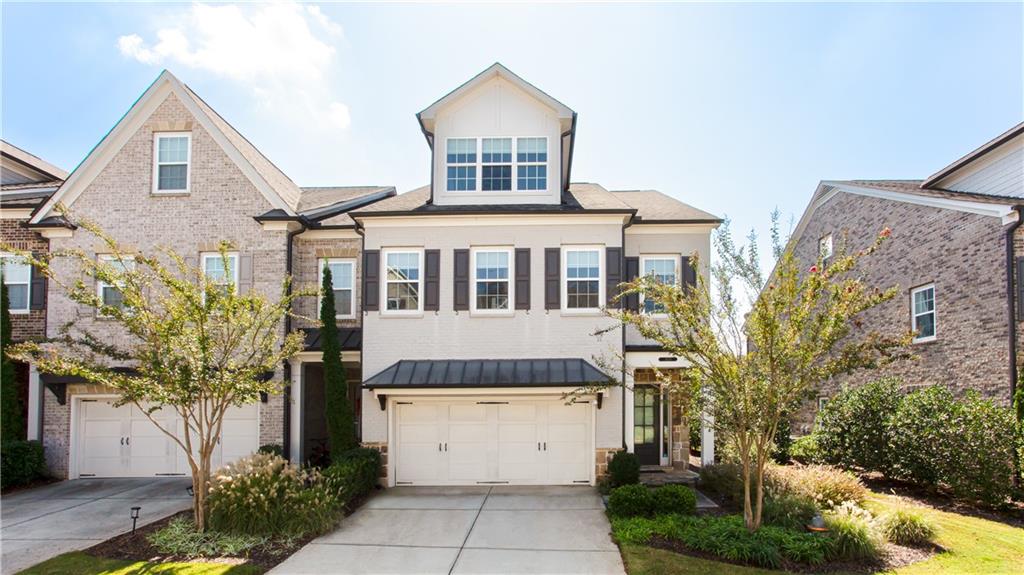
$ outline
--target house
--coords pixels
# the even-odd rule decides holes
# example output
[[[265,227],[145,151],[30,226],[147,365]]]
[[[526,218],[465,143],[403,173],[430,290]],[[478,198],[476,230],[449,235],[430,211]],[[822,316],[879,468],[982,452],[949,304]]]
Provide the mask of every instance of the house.
[[[599,185],[570,183],[577,114],[497,63],[417,115],[430,152],[432,182],[398,196],[391,186],[302,188],[294,183],[187,86],[166,70],[28,222],[56,249],[78,248],[102,258],[93,241],[54,212],[60,202],[77,217],[87,217],[134,250],[168,246],[203,267],[211,279],[273,295],[289,273],[302,285],[318,285],[325,265],[332,269],[340,346],[362,442],[386,453],[387,485],[507,483],[550,484],[594,483],[616,450],[635,450],[646,465],[689,465],[689,418],[680,399],[662,394],[652,369],[679,369],[681,361],[615,323],[601,308],[614,304],[618,283],[651,272],[672,283],[696,281],[688,258],[696,252],[707,262],[711,232],[720,219],[654,190],[610,191]],[[186,474],[183,457],[133,406],[113,407],[111,391],[42,373],[41,411],[48,462],[53,470],[66,477]],[[281,330],[304,329],[307,346],[274,374],[285,383],[283,394],[231,411],[214,463],[225,463],[267,444],[279,444],[293,462],[315,461],[326,447],[321,332],[314,322],[295,320]],[[50,336],[71,317],[114,342],[123,336],[101,318],[88,317],[51,285],[46,330]],[[233,265],[224,271],[214,254],[221,239],[231,243]],[[320,298],[307,296],[297,303],[298,316],[316,317]],[[644,303],[634,296],[622,303],[638,310]],[[612,380],[625,381],[626,387],[606,386]],[[116,289],[97,284],[98,294]]]
[[[0,141],[0,242],[15,249],[42,254],[49,250],[48,241],[35,231],[24,226],[34,210],[50,197],[67,176],[67,172],[5,141]],[[12,341],[17,342],[45,338],[46,306],[46,278],[31,266],[8,253],[0,253],[3,280],[8,289],[12,329]],[[39,385],[31,385],[29,381],[38,382],[38,374],[26,364],[14,361],[19,398],[25,410],[26,436],[30,439],[39,439],[41,432],[41,422],[35,412],[30,413],[26,407],[36,399]]]
[[[917,357],[885,368],[885,374],[899,377],[907,388],[942,384],[961,394],[971,389],[1004,405],[1013,401],[1024,344],[1021,334],[1024,322],[1024,234],[1019,213],[1024,205],[1024,126],[1023,122],[923,180],[856,180],[820,182],[789,243],[797,256],[805,265],[843,250],[857,250],[868,246],[883,228],[891,228],[891,238],[881,250],[861,263],[865,281],[878,287],[899,286],[899,296],[866,314],[863,327],[889,333],[915,333],[910,351]],[[855,386],[878,377],[880,373],[860,372],[825,382],[816,401],[801,412],[794,430],[808,432],[818,409],[843,386]]]

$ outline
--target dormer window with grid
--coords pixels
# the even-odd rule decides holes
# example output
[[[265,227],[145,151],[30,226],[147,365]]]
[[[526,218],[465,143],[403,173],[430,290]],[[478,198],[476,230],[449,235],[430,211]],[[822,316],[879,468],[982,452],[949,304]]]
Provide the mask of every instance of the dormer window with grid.
[[[477,171],[477,141],[473,138],[455,138],[447,140],[447,191],[473,191],[477,189],[476,183]]]
[[[482,183],[481,190],[486,191],[512,191],[512,138],[483,138],[482,143]]]

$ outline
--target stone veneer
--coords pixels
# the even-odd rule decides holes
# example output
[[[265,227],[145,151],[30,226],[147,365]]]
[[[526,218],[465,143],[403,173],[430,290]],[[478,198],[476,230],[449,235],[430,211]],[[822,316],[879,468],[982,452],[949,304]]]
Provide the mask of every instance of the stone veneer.
[[[671,398],[670,414],[671,418],[670,433],[671,465],[676,468],[689,469],[690,431],[690,425],[685,398],[674,394]],[[634,384],[641,385],[660,385],[661,382],[653,369],[643,368],[634,369],[633,378]],[[680,382],[684,372],[680,369],[660,369],[661,374]]]
[[[387,486],[388,468],[388,447],[386,442],[365,442],[361,445],[364,447],[378,450],[381,454],[381,469],[378,482],[379,486],[386,488]]]

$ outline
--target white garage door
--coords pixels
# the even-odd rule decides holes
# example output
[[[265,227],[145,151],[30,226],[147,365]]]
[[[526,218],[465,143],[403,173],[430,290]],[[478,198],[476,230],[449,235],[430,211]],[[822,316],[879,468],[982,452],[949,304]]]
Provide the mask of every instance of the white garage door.
[[[403,485],[490,484],[562,484],[589,483],[593,458],[590,403],[567,404],[560,400],[510,401],[476,400],[454,401],[396,401],[396,484]]]
[[[137,406],[129,405],[114,407],[114,399],[93,399],[83,398],[79,400],[79,420],[75,445],[78,477],[140,477],[170,475],[189,475],[190,471],[185,454],[180,446],[157,428]],[[213,454],[212,465],[216,468],[250,454],[258,448],[258,403],[229,409],[224,418],[221,437]],[[179,437],[183,435],[184,423],[172,409],[165,408],[152,414],[166,429],[176,429]]]

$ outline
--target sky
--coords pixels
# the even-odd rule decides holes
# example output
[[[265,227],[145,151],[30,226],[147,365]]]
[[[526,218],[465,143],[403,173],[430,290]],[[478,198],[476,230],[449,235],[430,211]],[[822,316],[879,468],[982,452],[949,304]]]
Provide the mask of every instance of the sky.
[[[786,226],[800,216],[820,179],[923,179],[1024,119],[1024,3],[796,4],[453,4],[265,3],[261,4],[135,3],[2,3],[1,128],[2,138],[70,171],[78,164],[165,67],[190,86],[299,185],[393,185],[402,193],[429,182],[429,152],[414,115],[497,60],[579,113],[572,180],[600,183],[609,189],[657,189],[701,209],[730,218],[737,233],[755,228],[766,239],[771,209],[780,208]]]

